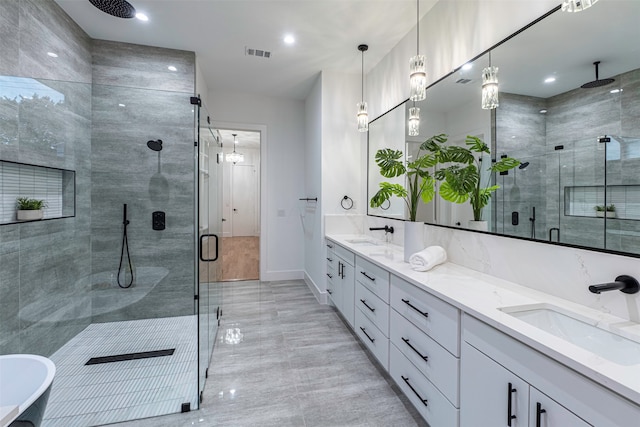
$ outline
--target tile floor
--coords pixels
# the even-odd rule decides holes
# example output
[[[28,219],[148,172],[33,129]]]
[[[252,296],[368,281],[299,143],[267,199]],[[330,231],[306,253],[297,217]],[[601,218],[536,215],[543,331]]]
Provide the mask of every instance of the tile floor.
[[[42,427],[81,427],[106,424],[131,419],[161,415],[179,411],[183,402],[190,402],[193,408],[197,403],[197,328],[195,316],[165,318],[91,324],[51,356],[57,370],[55,379],[44,416]],[[175,348],[174,354],[170,356],[92,365],[84,365],[90,358],[130,353],[159,350]]]
[[[226,237],[222,239],[222,262],[221,264],[223,281],[245,280],[257,280],[259,277],[259,256],[260,252],[259,243],[259,237]]]
[[[256,281],[224,283],[223,318],[214,350],[201,410],[123,423],[113,425],[119,427],[235,426],[294,426],[299,427],[324,426],[392,426],[405,427],[426,425],[420,418],[392,381],[376,364],[333,308],[319,304],[302,281],[260,283]],[[241,342],[233,343],[239,339],[236,329],[242,334]]]

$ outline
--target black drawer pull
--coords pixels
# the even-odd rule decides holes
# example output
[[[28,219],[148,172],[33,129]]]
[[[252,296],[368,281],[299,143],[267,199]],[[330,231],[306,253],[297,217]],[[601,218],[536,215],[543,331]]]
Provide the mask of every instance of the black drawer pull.
[[[428,318],[429,316],[428,312],[423,312],[419,309],[413,305],[411,304],[409,300],[402,299],[402,301],[406,304],[411,308],[424,316]]]
[[[329,289],[327,289],[327,292],[331,295],[334,293]]]
[[[362,331],[371,342],[374,343],[375,341],[375,339],[370,337],[366,331],[365,328],[361,327],[360,328]]]
[[[365,273],[367,272],[361,271],[361,274],[365,276],[368,279],[372,281],[375,281],[375,278],[374,277],[370,277],[370,276]]]
[[[327,275],[331,280],[333,277],[331,274],[327,273]]]
[[[428,406],[428,401],[427,399],[423,399],[420,395],[413,387],[409,382],[409,378],[402,376],[401,377],[414,393],[420,400],[424,405],[424,406]]]
[[[541,408],[543,407],[542,406],[540,402],[537,402],[536,417],[536,427],[541,427],[541,415],[544,413],[546,413],[546,410]]]
[[[428,356],[425,356],[420,353],[410,342],[410,340],[403,337],[401,339],[417,354],[426,362],[428,361]]]
[[[507,426],[510,427],[512,426],[512,420],[517,418],[516,415],[512,415],[512,394],[516,392],[516,390],[509,381],[508,386],[508,391],[507,420]]]
[[[360,300],[371,312],[375,312],[375,308],[370,307],[366,302],[364,299],[360,299]]]
[[[326,246],[331,249],[333,248],[333,245],[329,244],[326,245]]]
[[[333,259],[328,257],[327,256],[327,260],[330,262],[333,262]]]

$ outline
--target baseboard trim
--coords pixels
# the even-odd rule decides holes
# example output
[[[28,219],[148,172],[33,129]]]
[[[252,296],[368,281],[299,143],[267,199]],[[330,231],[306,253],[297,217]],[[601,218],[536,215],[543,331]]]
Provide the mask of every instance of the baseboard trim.
[[[304,280],[304,272],[301,270],[292,270],[290,271],[275,271],[267,272],[262,276],[261,276],[260,280],[265,281],[269,281],[269,282],[273,281],[296,280]]]
[[[320,290],[315,283],[311,277],[304,271],[304,280],[307,285],[316,298],[320,304],[324,305],[328,305],[327,293]]]

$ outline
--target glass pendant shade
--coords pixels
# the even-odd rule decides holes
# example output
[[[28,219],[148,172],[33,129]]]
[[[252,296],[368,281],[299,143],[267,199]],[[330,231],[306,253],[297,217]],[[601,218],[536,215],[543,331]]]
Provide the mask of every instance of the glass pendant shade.
[[[409,109],[408,132],[408,136],[418,136],[420,128],[420,107],[413,107]]]
[[[425,55],[416,55],[410,59],[410,100],[415,101],[420,101],[426,99],[426,91],[427,83],[425,63]]]
[[[357,103],[357,112],[358,132],[368,132],[368,120],[367,103],[365,101]]]
[[[226,161],[229,162],[236,163],[240,162],[244,162],[244,155],[236,152],[234,148],[234,150],[232,153],[228,153],[226,156]]]
[[[498,67],[489,66],[491,67],[484,68],[482,74],[482,109],[494,109],[499,106],[498,91]]]
[[[564,0],[562,3],[561,10],[567,12],[579,12],[589,8],[590,7],[595,4],[599,0]]]

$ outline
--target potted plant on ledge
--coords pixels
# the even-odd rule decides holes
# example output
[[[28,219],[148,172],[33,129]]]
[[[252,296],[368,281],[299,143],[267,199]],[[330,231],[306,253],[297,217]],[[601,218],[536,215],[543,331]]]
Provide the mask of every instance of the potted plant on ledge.
[[[16,204],[17,210],[17,221],[28,221],[39,220],[43,218],[44,213],[44,209],[47,205],[46,201],[43,200],[33,199],[26,197],[19,197]]]
[[[393,196],[403,199],[407,208],[409,220],[404,222],[405,236],[405,262],[414,253],[423,249],[423,222],[416,222],[417,209],[420,202],[429,203],[435,197],[435,180],[429,170],[438,164],[440,152],[445,148],[440,145],[447,141],[447,135],[440,134],[431,137],[421,144],[415,156],[415,160],[405,162],[403,151],[386,148],[378,150],[375,157],[376,163],[380,168],[380,174],[386,178],[393,178],[406,175],[406,189],[404,185],[397,183],[381,182],[379,191],[370,199],[370,207],[375,208],[380,207]],[[439,151],[433,147],[440,147]]]
[[[596,216],[599,217],[615,218],[616,216],[616,209],[614,204],[610,204],[612,205],[596,205],[594,208],[596,212]]]
[[[488,231],[487,222],[482,220],[482,210],[488,204],[493,192],[500,188],[498,185],[488,185],[492,175],[483,176],[481,166],[482,154],[490,154],[490,150],[487,144],[479,137],[467,136],[465,143],[468,147],[451,146],[446,148],[440,156],[440,163],[454,163],[435,172],[435,178],[442,182],[439,193],[443,199],[454,203],[463,203],[469,200],[473,211],[473,221],[469,221],[469,228],[477,230]],[[489,166],[486,170],[490,172],[505,172],[518,166],[520,162],[514,158],[503,157]]]

